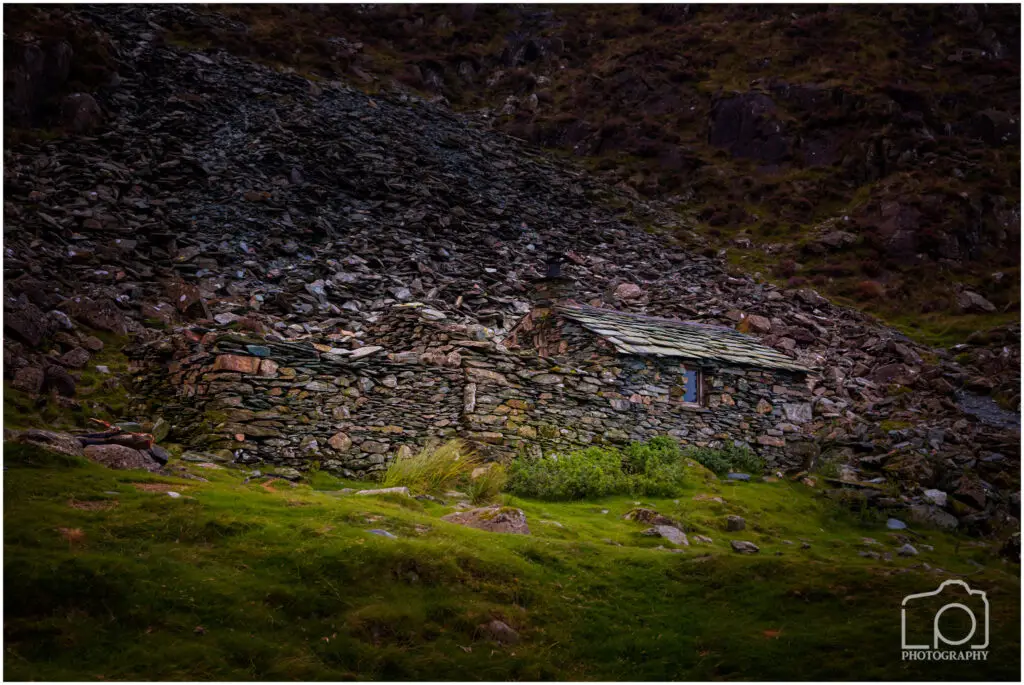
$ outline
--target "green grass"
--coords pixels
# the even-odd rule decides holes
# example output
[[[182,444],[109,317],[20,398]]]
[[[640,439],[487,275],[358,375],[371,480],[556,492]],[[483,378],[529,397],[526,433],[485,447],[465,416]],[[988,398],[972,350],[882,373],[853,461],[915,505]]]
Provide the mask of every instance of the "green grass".
[[[966,342],[970,334],[980,330],[987,330],[998,326],[1020,324],[1020,311],[1000,312],[989,314],[964,314],[952,315],[940,313],[918,314],[874,313],[869,310],[886,323],[918,342],[937,348],[946,348]]]
[[[194,470],[210,483],[107,469],[10,444],[5,451],[5,669],[12,680],[213,679],[337,680],[554,679],[593,680],[726,679],[1014,679],[1019,673],[1019,567],[1000,563],[992,546],[980,547],[942,532],[924,531],[916,542],[935,546],[917,558],[883,562],[858,557],[862,536],[871,536],[893,551],[895,542],[884,528],[836,508],[804,485],[783,482],[727,484],[699,479],[675,500],[620,497],[571,504],[505,498],[526,512],[532,536],[501,535],[464,528],[439,520],[454,507],[404,498],[345,497],[276,481],[267,489],[232,470]],[[987,592],[992,610],[990,659],[983,663],[902,663],[899,651],[899,605],[904,594],[933,590],[946,575],[926,572],[921,562],[959,573],[980,572],[968,581]],[[664,541],[640,535],[645,526],[620,518],[639,502],[681,521],[690,534],[707,534],[715,543],[689,547],[679,555],[655,548]],[[489,644],[476,627],[496,617],[520,632],[520,644],[503,647]],[[727,547],[730,538],[752,540],[763,550],[757,556],[737,556]],[[131,484],[165,482],[184,497],[139,490]],[[749,529],[739,533],[724,532],[726,514],[744,515]],[[70,501],[119,503],[105,511],[73,508]],[[367,533],[376,527],[399,536],[393,540]],[[693,499],[698,494],[721,496],[725,503]]]

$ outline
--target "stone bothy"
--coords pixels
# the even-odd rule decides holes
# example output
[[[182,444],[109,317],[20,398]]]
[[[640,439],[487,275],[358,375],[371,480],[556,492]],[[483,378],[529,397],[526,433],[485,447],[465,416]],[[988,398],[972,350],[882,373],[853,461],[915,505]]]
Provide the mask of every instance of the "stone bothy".
[[[747,445],[765,457],[773,468],[800,468],[807,459],[805,428],[811,419],[806,369],[789,357],[731,329],[572,304],[551,297],[529,311],[500,343],[482,326],[451,323],[445,313],[417,305],[399,305],[366,330],[362,346],[351,348],[351,336],[336,334],[296,341],[225,332],[178,340],[170,363],[151,354],[140,367],[139,384],[176,428],[172,438],[192,449],[217,453],[243,463],[305,469],[317,461],[323,469],[351,476],[366,476],[385,469],[388,460],[432,442],[460,436],[493,457],[623,443],[669,434],[685,445],[718,447],[728,443]],[[163,340],[164,356],[172,345]]]

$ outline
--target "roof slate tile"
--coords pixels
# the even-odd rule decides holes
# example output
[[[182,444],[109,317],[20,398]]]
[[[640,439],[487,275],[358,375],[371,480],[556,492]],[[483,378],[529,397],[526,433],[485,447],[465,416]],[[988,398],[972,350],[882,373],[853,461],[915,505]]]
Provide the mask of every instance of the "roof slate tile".
[[[620,353],[701,359],[802,372],[810,370],[784,354],[762,344],[755,338],[728,328],[693,322],[686,322],[581,305],[562,305],[555,307],[558,312],[614,345]]]

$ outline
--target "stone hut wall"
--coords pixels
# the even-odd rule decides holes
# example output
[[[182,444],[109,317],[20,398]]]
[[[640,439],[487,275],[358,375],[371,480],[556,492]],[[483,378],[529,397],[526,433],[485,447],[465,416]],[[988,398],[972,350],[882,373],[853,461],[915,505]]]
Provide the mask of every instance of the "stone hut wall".
[[[376,341],[406,348],[394,353],[373,345],[348,351],[313,342],[271,342],[209,333],[200,344],[180,349],[176,360],[141,379],[149,394],[160,398],[161,411],[176,428],[172,438],[194,449],[217,451],[242,463],[264,463],[304,470],[315,460],[324,469],[350,476],[367,476],[383,470],[395,455],[456,436],[475,442],[484,454],[495,457],[641,440],[668,434],[686,445],[718,447],[729,442],[745,443],[763,455],[772,467],[799,467],[806,457],[799,447],[810,419],[809,393],[799,376],[756,369],[704,366],[706,408],[684,407],[670,397],[668,379],[678,371],[678,362],[618,355],[601,339],[569,329],[563,355],[542,358],[529,350],[509,350],[488,340],[480,327],[448,325],[409,314]]]
[[[416,354],[384,355],[379,349],[357,359],[325,353],[309,343],[248,343],[229,337],[213,342],[208,352],[198,352],[170,365],[168,383],[150,386],[152,394],[163,394],[162,410],[175,426],[173,438],[194,449],[227,452],[240,463],[265,463],[305,470],[316,460],[324,469],[352,476],[366,476],[385,469],[387,460],[400,452],[417,450],[431,439],[443,440],[456,435],[462,411],[464,374],[460,368],[421,364]]]
[[[464,424],[468,438],[512,451],[564,450],[583,446],[641,441],[668,434],[684,445],[719,447],[732,443],[746,444],[776,467],[802,467],[806,451],[794,447],[805,439],[805,425],[811,421],[809,393],[794,374],[704,365],[706,406],[700,408],[683,405],[671,398],[666,379],[676,372],[677,365],[667,361],[625,356],[610,357],[582,366],[567,361],[496,356],[486,359],[467,359],[467,396],[473,399],[467,406]]]
[[[529,358],[536,352],[555,374],[520,374],[527,386],[541,382],[545,388],[527,390],[530,416],[524,422],[538,427],[537,443],[561,449],[575,445],[644,440],[660,435],[671,435],[685,445],[720,447],[729,443],[746,445],[757,452],[773,467],[801,467],[814,454],[805,434],[812,419],[810,391],[803,375],[786,371],[724,366],[720,364],[622,355],[609,343],[549,309],[537,308],[521,321],[508,342]],[[703,372],[703,407],[684,406],[671,398],[671,387],[682,366]],[[512,414],[518,403],[507,409],[498,404],[498,412]],[[529,427],[518,432],[533,435]],[[505,389],[498,396],[515,394]]]

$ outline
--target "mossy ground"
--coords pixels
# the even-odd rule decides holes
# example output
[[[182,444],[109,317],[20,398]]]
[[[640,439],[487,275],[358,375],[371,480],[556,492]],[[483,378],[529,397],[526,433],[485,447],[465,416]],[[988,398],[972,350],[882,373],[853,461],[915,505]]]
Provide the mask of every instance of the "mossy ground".
[[[107,469],[22,446],[5,449],[5,670],[12,680],[217,679],[618,680],[719,679],[1018,679],[1020,671],[1019,568],[998,560],[994,547],[929,530],[913,538],[922,556],[886,562],[859,557],[859,549],[895,550],[895,542],[879,520],[838,509],[807,486],[785,482],[728,484],[696,471],[687,490],[674,499],[614,498],[567,504],[505,498],[504,504],[525,510],[532,536],[487,533],[442,522],[453,507],[398,497],[350,497],[331,493],[347,484],[319,472],[311,485],[243,483],[240,471],[192,468],[209,483]],[[924,563],[959,574],[989,595],[992,624],[988,661],[965,663],[902,662],[900,656],[900,601],[909,593],[930,591],[951,575],[927,570]],[[689,533],[715,539],[674,554],[656,547],[666,541],[640,535],[645,526],[620,518],[639,502],[683,522]],[[494,618],[504,620],[522,636],[517,645],[491,645],[476,627]],[[729,550],[729,539],[747,539],[762,547],[759,555],[741,556]],[[746,517],[748,530],[727,534],[724,523],[728,513]],[[182,498],[136,486],[163,482]],[[369,529],[387,529],[397,540],[370,534]],[[725,504],[694,497],[700,494],[721,497]],[[863,537],[874,537],[882,546],[866,547]]]
[[[77,406],[62,405],[57,396],[36,396],[14,388],[9,382],[4,381],[4,427],[14,429],[46,427],[55,430],[63,430],[83,428],[99,429],[97,425],[89,421],[94,418],[113,422],[123,417],[129,401],[129,394],[120,379],[127,377],[128,360],[123,351],[129,340],[125,337],[101,331],[89,330],[89,334],[99,338],[104,344],[103,349],[93,354],[85,368],[71,371],[77,377],[76,396]],[[109,373],[97,371],[96,366],[107,366]]]

